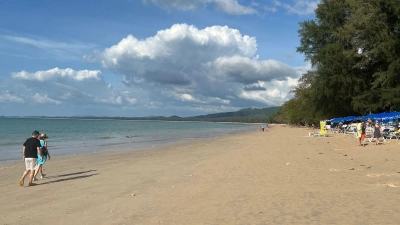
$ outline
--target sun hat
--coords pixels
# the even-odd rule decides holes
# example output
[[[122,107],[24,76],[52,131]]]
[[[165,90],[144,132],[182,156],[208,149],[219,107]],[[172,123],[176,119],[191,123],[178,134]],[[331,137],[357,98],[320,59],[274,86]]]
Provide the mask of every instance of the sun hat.
[[[33,134],[40,135],[39,131],[35,130],[31,133]]]
[[[40,136],[40,138],[50,138],[45,134],[47,133],[42,133]]]

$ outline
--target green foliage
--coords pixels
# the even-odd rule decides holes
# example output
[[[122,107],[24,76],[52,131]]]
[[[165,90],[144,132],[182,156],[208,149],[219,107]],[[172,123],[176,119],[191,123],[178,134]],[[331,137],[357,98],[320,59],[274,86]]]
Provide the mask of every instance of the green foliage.
[[[293,88],[294,98],[283,105],[277,116],[289,123],[305,123],[309,121],[358,114],[376,113],[400,109],[400,0],[322,0],[316,11],[316,19],[300,23],[299,35],[301,39],[297,51],[304,54],[306,59],[311,62],[313,69],[300,78],[298,87]]]
[[[234,122],[257,123],[266,123],[271,115],[279,111],[279,107],[270,107],[268,108],[247,108],[234,112],[230,112],[211,114],[200,116],[184,118],[187,120],[197,121],[199,120],[203,121],[222,122]]]

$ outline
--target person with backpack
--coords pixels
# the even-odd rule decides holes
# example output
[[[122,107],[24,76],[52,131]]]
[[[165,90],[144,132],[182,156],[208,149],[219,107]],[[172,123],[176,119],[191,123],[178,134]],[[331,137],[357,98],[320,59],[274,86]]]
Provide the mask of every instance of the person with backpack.
[[[47,133],[42,133],[39,138],[40,142],[40,148],[42,152],[43,157],[42,157],[38,154],[37,168],[36,168],[34,176],[34,180],[37,181],[36,176],[40,171],[41,177],[42,180],[46,175],[47,174],[43,174],[43,166],[46,161],[51,159],[48,149],[47,141],[44,141],[48,138],[50,138],[45,134]]]

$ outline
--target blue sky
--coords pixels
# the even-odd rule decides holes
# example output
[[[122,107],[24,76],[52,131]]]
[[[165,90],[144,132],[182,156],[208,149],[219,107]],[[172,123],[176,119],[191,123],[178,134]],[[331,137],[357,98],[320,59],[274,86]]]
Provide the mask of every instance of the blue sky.
[[[56,1],[2,0],[0,7],[0,116],[27,116],[31,115],[60,116],[92,115],[101,116],[126,116],[173,115],[186,116],[237,110],[246,107],[265,107],[279,105],[291,98],[289,91],[301,74],[310,67],[302,55],[295,52],[299,42],[297,23],[314,18],[314,12],[319,0],[265,0],[261,1],[229,0],[84,0]]]

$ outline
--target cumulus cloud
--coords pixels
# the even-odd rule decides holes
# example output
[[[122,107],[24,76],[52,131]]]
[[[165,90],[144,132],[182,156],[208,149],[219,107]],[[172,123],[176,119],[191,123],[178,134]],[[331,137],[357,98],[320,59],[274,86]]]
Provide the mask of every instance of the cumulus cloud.
[[[217,59],[211,63],[207,64],[211,67],[219,74],[224,74],[228,76],[228,80],[230,80],[245,84],[252,84],[262,80],[263,81],[280,80],[284,80],[288,77],[293,77],[297,76],[295,69],[281,62],[274,60],[263,60],[263,61],[251,59],[246,57],[233,56],[235,57],[222,57]]]
[[[25,89],[25,96],[31,96],[34,102],[42,104],[50,104],[59,105],[63,103],[83,106],[90,105],[106,104],[111,106],[130,105],[135,105],[136,99],[131,92],[114,90],[113,86],[109,83],[106,83],[100,71],[98,70],[74,70],[70,68],[62,69],[55,68],[47,70],[32,72],[23,71],[11,73],[11,76],[14,81],[18,81],[23,85],[30,88]]]
[[[140,40],[131,35],[124,38],[117,44],[86,58],[95,59],[101,62],[103,67],[118,72],[124,76],[123,84],[135,90],[142,90],[145,94],[138,102],[166,103],[170,106],[185,106],[189,104],[193,107],[230,105],[228,107],[265,107],[269,105],[278,105],[291,97],[288,93],[293,82],[297,80],[300,68],[295,68],[275,60],[260,60],[257,54],[257,43],[256,38],[241,34],[239,30],[233,29],[226,26],[214,26],[201,29],[185,24],[175,24],[171,28],[158,31],[156,35]],[[148,104],[148,108],[155,106]]]
[[[292,4],[285,3],[280,0],[273,0],[274,4],[277,6],[285,8],[288,12],[289,13],[301,15],[306,15],[313,14],[315,10],[320,2],[320,0],[292,0],[295,2]]]
[[[291,86],[296,84],[298,77],[309,67],[300,67],[294,68],[279,61],[261,59],[257,54],[257,38],[242,34],[239,30],[224,26],[213,26],[202,29],[185,24],[175,24],[170,28],[158,31],[155,35],[144,39],[138,39],[133,35],[129,35],[114,45],[101,51],[97,51],[92,55],[85,55],[84,59],[93,63],[99,63],[106,69],[121,75],[122,85],[115,84],[116,88],[106,81],[101,71],[97,70],[75,70],[71,68],[55,68],[37,71],[22,71],[11,73],[13,83],[26,87],[13,89],[22,91],[17,95],[3,92],[0,101],[9,101],[13,95],[14,102],[22,102],[26,99],[30,99],[29,104],[39,103],[44,104],[48,107],[67,108],[73,106],[80,109],[94,107],[103,110],[114,109],[147,112],[146,115],[163,115],[170,113],[181,115],[210,113],[235,110],[245,107],[263,107],[279,105],[292,97],[290,93]]]
[[[1,94],[0,95],[0,102],[3,103],[23,103],[25,102],[22,98],[17,96],[13,94],[11,94],[7,91],[6,91]]]
[[[156,5],[165,9],[175,8],[179,10],[183,10],[183,11],[196,9],[200,6],[203,6],[211,4],[215,5],[217,9],[228,14],[235,15],[257,14],[257,10],[253,7],[259,5],[253,2],[250,6],[246,6],[239,3],[238,0],[189,0],[191,1],[185,0],[143,0],[143,2],[151,2]]]
[[[37,93],[32,97],[33,99],[36,103],[45,104],[54,104],[58,105],[61,104],[61,101],[55,100],[50,98],[46,95],[42,95],[38,93]]]

